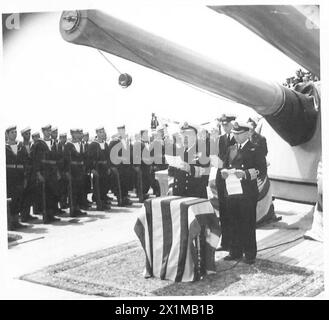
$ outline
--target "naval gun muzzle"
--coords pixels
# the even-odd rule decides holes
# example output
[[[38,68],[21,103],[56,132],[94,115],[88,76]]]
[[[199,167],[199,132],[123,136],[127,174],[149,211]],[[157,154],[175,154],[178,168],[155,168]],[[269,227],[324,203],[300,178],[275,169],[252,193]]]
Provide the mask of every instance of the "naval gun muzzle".
[[[63,39],[71,43],[93,47],[139,64],[208,91],[252,108],[258,113],[263,116],[280,136],[292,146],[303,144],[311,139],[316,129],[318,112],[312,96],[292,90],[279,84],[266,81],[240,72],[189,49],[97,10],[83,10],[79,11],[63,11],[60,21],[60,31]]]

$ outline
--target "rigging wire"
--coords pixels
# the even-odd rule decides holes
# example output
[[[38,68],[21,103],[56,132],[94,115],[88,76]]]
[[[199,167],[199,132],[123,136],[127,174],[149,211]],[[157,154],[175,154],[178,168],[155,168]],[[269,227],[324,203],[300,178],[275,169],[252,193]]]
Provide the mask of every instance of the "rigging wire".
[[[109,58],[105,56],[105,55],[101,50],[97,48],[89,37],[79,29],[79,27],[77,27],[77,28],[80,32],[87,40],[89,42],[90,46],[96,49],[99,53],[120,75],[121,73],[121,71],[114,65],[115,64],[111,62]]]

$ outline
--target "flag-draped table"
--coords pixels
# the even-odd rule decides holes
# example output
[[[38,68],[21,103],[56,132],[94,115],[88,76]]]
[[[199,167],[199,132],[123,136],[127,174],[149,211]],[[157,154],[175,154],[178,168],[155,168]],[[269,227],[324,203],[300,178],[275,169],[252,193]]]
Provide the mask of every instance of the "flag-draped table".
[[[208,271],[215,271],[215,260],[214,262],[215,250],[219,241],[220,231],[217,217],[209,200],[200,198],[171,196],[149,199],[144,202],[145,209],[138,218],[134,229],[140,241],[145,253],[146,261],[144,277],[156,277],[162,279],[168,279],[177,282],[185,282],[198,280],[202,275]]]

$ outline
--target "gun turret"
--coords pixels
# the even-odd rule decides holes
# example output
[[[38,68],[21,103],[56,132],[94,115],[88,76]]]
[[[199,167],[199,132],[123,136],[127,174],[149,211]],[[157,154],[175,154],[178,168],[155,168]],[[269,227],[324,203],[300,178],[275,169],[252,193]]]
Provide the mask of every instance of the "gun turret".
[[[97,10],[83,10],[81,11],[69,11],[63,12],[60,22],[60,31],[62,36],[66,41],[76,44],[93,47],[134,62],[229,99],[252,108],[257,112],[264,116],[277,133],[292,146],[300,145],[310,140],[315,132],[317,120],[317,110],[314,105],[313,97],[267,81],[245,74],[219,63],[170,41],[162,38]]]

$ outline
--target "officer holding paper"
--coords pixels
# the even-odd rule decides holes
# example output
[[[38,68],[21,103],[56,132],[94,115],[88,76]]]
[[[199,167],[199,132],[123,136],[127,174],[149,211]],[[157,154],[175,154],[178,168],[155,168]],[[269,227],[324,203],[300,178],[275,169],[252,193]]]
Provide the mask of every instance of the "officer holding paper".
[[[192,197],[207,198],[207,187],[209,178],[210,166],[209,161],[203,161],[205,158],[204,151],[198,143],[197,134],[197,129],[186,122],[179,128],[181,129],[180,134],[182,140],[182,145],[177,144],[174,149],[175,149],[174,156],[171,164],[168,160],[171,158],[166,157],[169,165],[168,173],[172,181],[169,186],[169,190],[168,194],[187,197]]]
[[[257,251],[256,238],[256,211],[258,192],[257,181],[257,177],[266,173],[267,169],[265,155],[248,139],[249,135],[250,123],[236,119],[233,123],[232,132],[237,143],[230,147],[227,155],[224,160],[223,167],[221,171],[221,175],[225,182],[224,196],[226,197],[227,209],[228,213],[231,217],[232,236],[232,240],[230,248],[230,254],[223,259],[227,260],[238,260],[245,256],[245,262],[252,265],[255,261]]]

